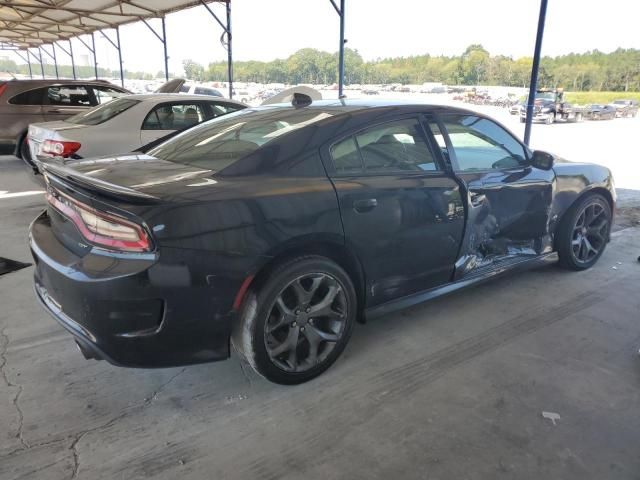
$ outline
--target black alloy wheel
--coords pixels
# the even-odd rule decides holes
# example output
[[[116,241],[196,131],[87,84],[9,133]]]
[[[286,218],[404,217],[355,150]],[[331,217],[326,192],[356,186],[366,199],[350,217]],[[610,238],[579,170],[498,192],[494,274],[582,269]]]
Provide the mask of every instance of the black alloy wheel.
[[[344,349],[350,337],[358,310],[356,293],[349,275],[337,264],[328,258],[315,255],[304,255],[281,263],[257,280],[257,285],[251,287],[244,302],[238,323],[234,327],[231,339],[235,348],[259,374],[271,381],[282,384],[299,384],[318,376],[332,365]]]
[[[347,302],[343,288],[337,279],[326,273],[309,273],[296,278],[283,288],[272,305],[264,332],[264,340],[269,357],[274,364],[287,372],[304,372],[316,366],[327,358],[345,331]]]
[[[574,225],[571,245],[573,254],[577,262],[587,263],[600,254],[601,250],[606,244],[610,221],[603,205],[597,202],[593,202],[586,205],[579,214]]]
[[[598,194],[592,194],[581,200],[568,211],[559,229],[556,241],[561,264],[566,267],[576,270],[587,269],[594,265],[602,254],[608,241],[611,225],[611,207],[605,198]]]

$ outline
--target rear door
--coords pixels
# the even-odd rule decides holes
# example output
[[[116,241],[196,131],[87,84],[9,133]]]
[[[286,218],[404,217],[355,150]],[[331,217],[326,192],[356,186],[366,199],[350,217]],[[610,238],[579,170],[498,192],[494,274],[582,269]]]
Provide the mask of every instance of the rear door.
[[[322,152],[330,161],[330,176],[336,189],[347,242],[362,261],[367,283],[368,307],[446,283],[450,279],[464,227],[464,210],[458,184],[444,168],[417,116],[409,116],[378,124],[340,139]]]
[[[472,114],[441,114],[436,122],[428,122],[441,148],[449,158],[456,175],[466,189],[465,196],[467,213],[467,223],[454,278],[458,279],[485,267],[492,268],[504,262],[551,251],[551,241],[548,229],[555,175],[553,170],[545,171],[530,165],[528,149],[503,127],[488,118]]]
[[[95,105],[95,101],[92,94],[85,85],[73,84],[69,85],[53,85],[44,89],[43,110],[46,121],[62,120],[72,115],[82,112]]]

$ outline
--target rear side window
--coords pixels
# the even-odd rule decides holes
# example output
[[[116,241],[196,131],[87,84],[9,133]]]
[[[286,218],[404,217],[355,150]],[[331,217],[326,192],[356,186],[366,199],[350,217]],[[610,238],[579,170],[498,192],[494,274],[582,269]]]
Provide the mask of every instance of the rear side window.
[[[70,117],[64,120],[65,122],[69,123],[85,125],[97,125],[105,122],[115,117],[138,103],[140,101],[126,98],[120,98]]]
[[[78,85],[55,85],[47,88],[46,96],[47,104],[51,105],[68,106],[90,106],[91,104],[89,92],[86,87]]]
[[[334,164],[337,174],[350,174],[362,172],[363,169],[362,162],[354,137],[349,137],[333,145],[331,149],[331,154]]]
[[[45,93],[46,88],[39,88],[37,89],[29,90],[21,93],[11,98],[9,101],[10,104],[19,105],[43,105],[43,97]]]
[[[242,109],[242,107],[235,105],[227,104],[223,104],[209,103],[212,112],[212,116],[209,118],[214,118],[223,115]]]
[[[357,173],[363,166],[366,173],[397,173],[417,171],[434,171],[438,169],[435,159],[426,141],[422,127],[416,119],[407,119],[390,122],[370,128],[332,146],[331,153],[337,173]]]
[[[180,93],[188,93],[190,89],[191,88],[187,85],[183,85],[180,89]]]
[[[209,121],[177,135],[147,152],[148,154],[160,159],[182,164],[190,165],[215,171],[219,171],[254,152],[270,142],[288,133],[332,116],[330,112],[307,109],[267,108],[262,110],[243,109]]]
[[[202,106],[198,104],[161,104],[152,109],[144,120],[142,127],[143,130],[180,130],[198,124],[206,119]]]
[[[359,148],[364,162],[365,170],[372,173],[385,172],[412,171],[432,171],[437,170],[435,160],[426,142],[420,123],[415,119],[407,119],[387,123],[374,127],[355,136]]]

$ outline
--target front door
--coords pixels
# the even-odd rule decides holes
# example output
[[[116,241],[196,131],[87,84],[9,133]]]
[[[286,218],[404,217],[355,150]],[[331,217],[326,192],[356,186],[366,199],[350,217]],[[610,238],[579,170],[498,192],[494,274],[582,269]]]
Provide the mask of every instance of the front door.
[[[429,125],[442,148],[447,152],[456,175],[466,188],[467,223],[454,277],[458,279],[486,267],[492,268],[504,262],[545,253],[551,250],[551,240],[548,227],[555,175],[553,170],[541,170],[530,165],[528,150],[508,131],[490,119],[472,114],[444,114],[439,117],[439,125],[430,120]]]
[[[447,283],[450,279],[464,228],[464,211],[460,189],[457,182],[443,168],[417,117],[407,117],[376,125],[334,143],[327,153],[332,162],[331,179],[336,189],[347,242],[360,258],[365,269],[367,292],[367,307]]]

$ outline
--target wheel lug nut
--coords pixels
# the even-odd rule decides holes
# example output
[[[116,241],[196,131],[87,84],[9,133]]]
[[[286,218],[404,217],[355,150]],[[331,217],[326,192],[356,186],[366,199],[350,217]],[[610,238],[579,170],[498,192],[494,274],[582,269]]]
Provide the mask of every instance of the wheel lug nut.
[[[305,327],[301,327],[300,331],[301,329],[301,331],[305,331]]]
[[[296,327],[297,326],[297,322],[294,321],[292,324],[293,327]]]
[[[307,312],[305,313],[309,313],[310,311],[310,307],[307,307],[305,311]]]

